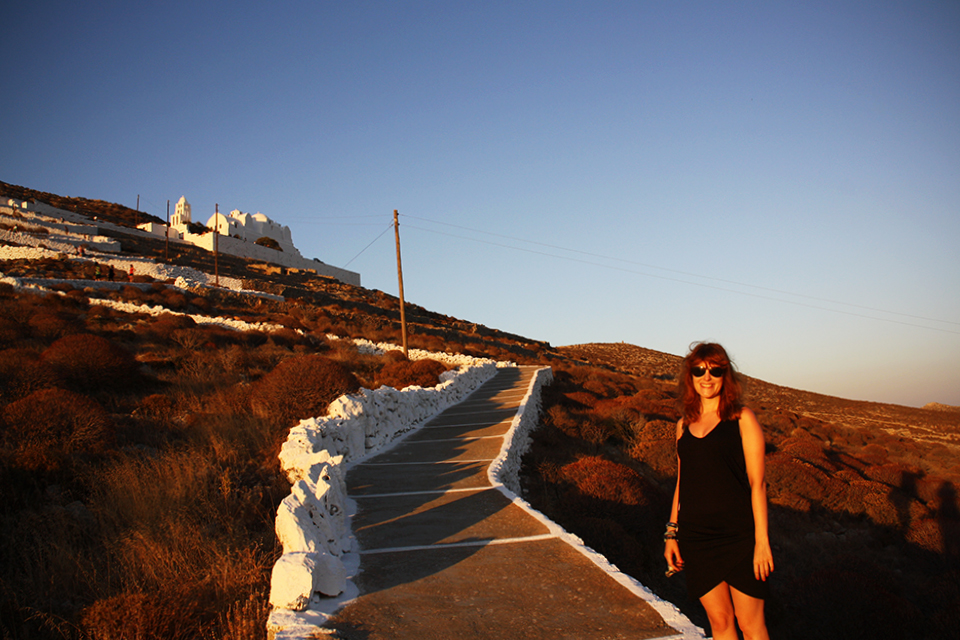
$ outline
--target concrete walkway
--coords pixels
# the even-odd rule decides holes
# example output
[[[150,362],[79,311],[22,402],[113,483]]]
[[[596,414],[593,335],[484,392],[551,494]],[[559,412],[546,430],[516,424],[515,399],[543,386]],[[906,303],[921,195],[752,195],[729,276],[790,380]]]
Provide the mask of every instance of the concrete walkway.
[[[361,570],[355,580],[361,594],[324,625],[342,639],[564,639],[651,638],[682,637],[655,609],[592,562],[586,555],[555,535],[545,524],[489,484],[487,468],[500,452],[504,438],[536,368],[503,369],[461,404],[449,409],[390,450],[352,468],[347,477],[348,492],[358,505],[351,524],[361,549]]]

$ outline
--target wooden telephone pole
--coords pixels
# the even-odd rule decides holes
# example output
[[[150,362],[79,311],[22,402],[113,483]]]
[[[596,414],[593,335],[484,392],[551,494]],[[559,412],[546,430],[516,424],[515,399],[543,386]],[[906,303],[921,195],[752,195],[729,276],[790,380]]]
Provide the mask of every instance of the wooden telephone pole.
[[[215,280],[215,286],[219,287],[218,255],[219,222],[219,215],[218,202],[215,206],[215,221],[214,252]]]
[[[405,357],[408,355],[407,334],[407,330],[405,316],[405,308],[403,282],[399,231],[398,216],[398,211],[394,209],[394,221],[396,245],[397,260],[399,287],[399,296],[403,352]]]

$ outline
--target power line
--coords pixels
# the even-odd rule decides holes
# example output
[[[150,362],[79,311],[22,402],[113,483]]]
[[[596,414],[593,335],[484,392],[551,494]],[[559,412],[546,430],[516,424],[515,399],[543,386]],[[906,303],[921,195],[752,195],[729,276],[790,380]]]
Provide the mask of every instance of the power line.
[[[698,274],[659,266],[621,258],[608,256],[564,247],[461,226],[425,218],[407,215],[407,217],[473,232],[544,247],[557,250],[659,270],[685,276],[698,278],[785,295],[826,303],[833,304],[920,320],[960,326],[960,322],[945,320],[910,314],[835,300],[791,292],[784,290]],[[630,272],[700,286],[708,286],[697,283],[639,272]],[[530,251],[517,247],[486,242],[488,244],[525,251]],[[614,268],[607,265],[586,262],[589,264],[609,268]],[[546,255],[563,259],[570,258],[544,253],[540,255]],[[438,233],[443,233],[435,230],[419,228],[424,231]],[[715,287],[709,287],[726,291],[743,292]],[[485,242],[474,238],[461,238],[478,242]],[[777,298],[768,299],[786,302]],[[910,325],[914,326],[926,326],[924,325]]]
[[[385,228],[380,234],[355,256],[349,261],[345,264],[343,268],[345,268],[350,265],[353,261],[363,253],[378,240],[389,230],[393,227],[392,223]]]
[[[856,317],[920,328],[958,335],[960,332],[942,328],[868,315],[845,310],[819,306],[802,302],[782,299],[760,294],[686,280],[674,277],[655,274],[599,263],[573,257],[558,255],[531,249],[503,244],[410,225],[404,228],[418,230],[495,246],[576,262],[583,264],[675,282],[767,300]],[[683,274],[696,277],[765,290],[817,300],[828,303],[832,301],[786,292],[780,292],[774,289],[739,283],[693,274]],[[552,247],[543,243],[513,238],[506,236],[499,236],[510,239],[567,251],[589,255],[606,259],[637,264],[631,261],[615,258],[559,247]],[[954,322],[930,319],[877,309],[863,308],[884,313],[950,324],[959,324]],[[836,304],[858,307],[847,303],[837,302]],[[662,270],[678,273],[685,273],[669,269]],[[501,235],[488,232],[478,231],[490,235]]]

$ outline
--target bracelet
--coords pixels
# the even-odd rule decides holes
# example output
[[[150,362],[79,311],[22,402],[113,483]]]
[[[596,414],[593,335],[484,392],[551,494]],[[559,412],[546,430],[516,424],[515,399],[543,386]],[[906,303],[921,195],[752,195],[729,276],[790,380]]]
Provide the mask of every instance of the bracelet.
[[[679,529],[677,524],[673,522],[668,522],[666,526],[666,530],[663,537],[664,541],[671,540],[676,540],[677,538],[678,529]]]

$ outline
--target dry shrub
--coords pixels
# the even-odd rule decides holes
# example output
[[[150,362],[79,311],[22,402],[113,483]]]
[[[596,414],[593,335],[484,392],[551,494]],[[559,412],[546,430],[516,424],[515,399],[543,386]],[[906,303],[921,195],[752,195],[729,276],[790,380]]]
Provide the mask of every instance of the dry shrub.
[[[565,393],[564,392],[563,396],[569,406],[591,408],[595,406],[599,400],[596,395],[585,391],[574,391]]]
[[[646,420],[637,433],[637,438],[641,440],[660,442],[666,442],[671,448],[675,448],[676,429],[676,423],[672,421],[658,419]]]
[[[896,506],[891,499],[890,488],[880,483],[866,480],[858,480],[850,483],[846,492],[833,494],[823,501],[824,505],[835,510],[844,511],[853,514],[864,514],[877,524],[896,527],[900,524],[900,518]]]
[[[203,328],[196,325],[179,328],[174,328],[169,335],[170,339],[185,350],[191,352],[198,350],[206,343],[206,334]]]
[[[171,340],[176,331],[193,329],[197,326],[196,322],[189,316],[167,313],[163,313],[156,318],[150,325],[150,330],[159,338],[166,340]]]
[[[79,331],[76,319],[68,317],[64,314],[48,310],[41,310],[32,316],[29,321],[32,332],[36,337],[46,340],[54,340],[68,334],[76,333]]]
[[[164,421],[169,419],[174,414],[175,406],[173,400],[169,396],[162,394],[150,394],[141,399],[135,412],[137,414]]]
[[[188,301],[189,305],[200,311],[205,313],[209,313],[213,308],[213,306],[208,299],[200,296],[191,297]]]
[[[135,527],[150,539],[163,536],[171,526],[186,526],[192,520],[200,521],[215,518],[221,505],[218,489],[223,471],[212,464],[209,455],[198,448],[179,451],[169,451],[152,458],[123,457],[112,465],[98,471],[95,489],[96,502],[100,505],[103,520],[119,532]]]
[[[790,456],[797,460],[807,462],[813,464],[822,469],[826,469],[833,470],[833,466],[828,459],[822,442],[815,439],[790,437],[782,441],[779,448],[782,453]]]
[[[270,320],[269,321],[294,330],[304,330],[308,328],[303,323],[300,318],[290,314],[286,314],[267,319]]]
[[[160,297],[164,306],[176,310],[180,310],[185,309],[188,305],[187,297],[182,293],[170,288],[164,288],[160,295]]]
[[[361,353],[352,342],[344,340],[334,340],[330,342],[331,349],[327,357],[340,363],[354,373],[364,388],[377,388],[376,377],[383,366],[383,361],[381,356],[368,353]]]
[[[115,434],[110,418],[104,409],[92,398],[62,389],[50,388],[37,391],[22,399],[8,405],[4,411],[4,419],[7,426],[3,433],[4,447],[12,452],[14,465],[28,470],[57,471],[66,465],[72,456],[101,454],[112,446]]]
[[[92,640],[125,640],[153,638],[162,638],[166,640],[187,640],[196,638],[197,630],[203,626],[204,618],[211,618],[210,614],[204,615],[201,609],[205,594],[200,593],[193,584],[177,586],[176,590],[146,593],[138,592],[125,593],[98,601],[82,612],[81,626]]]
[[[820,503],[839,491],[843,495],[844,483],[833,478],[808,462],[796,459],[784,453],[779,452],[766,457],[766,477],[771,502],[784,506],[797,506],[798,502],[793,496],[797,496],[811,503]]]
[[[547,425],[556,428],[566,435],[573,437],[579,437],[580,432],[579,425],[579,419],[570,410],[563,406],[559,405],[552,405],[546,411],[544,421]]]
[[[598,499],[626,505],[646,505],[649,491],[646,480],[634,470],[621,464],[607,460],[599,456],[585,456],[574,462],[563,466],[561,470],[562,477],[568,482],[574,485],[580,493]]]
[[[222,633],[221,640],[248,640],[261,637],[265,628],[267,619],[272,609],[265,589],[259,592],[251,593],[246,601],[236,601],[222,617]]]
[[[381,370],[377,376],[377,381],[382,385],[400,389],[410,386],[417,386],[426,388],[433,387],[439,384],[439,375],[448,369],[445,365],[432,359],[423,359],[412,362],[402,360],[394,362],[388,362]]]
[[[578,424],[579,436],[587,442],[595,445],[599,445],[605,443],[619,431],[612,425],[610,421],[595,417],[591,415],[582,416]]]
[[[935,518],[928,517],[911,521],[909,528],[906,534],[906,540],[911,543],[925,550],[940,554],[944,553],[945,549],[944,544],[944,530],[943,523]]]
[[[53,386],[53,372],[40,358],[39,353],[31,349],[23,348],[16,348],[0,351],[0,401],[8,402],[19,399],[33,392],[46,387]]]
[[[129,285],[120,286],[119,293],[119,297],[123,300],[133,303],[140,303],[146,296],[145,292],[138,287],[129,286]]]
[[[289,348],[301,342],[304,337],[296,331],[296,330],[284,327],[269,333],[269,341],[277,345]]]
[[[255,415],[275,420],[286,426],[300,419],[325,415],[330,402],[341,395],[358,391],[361,385],[351,371],[341,363],[319,355],[308,355],[289,358],[283,361],[272,371],[255,384],[251,393],[251,405]]]
[[[406,355],[400,350],[391,350],[385,352],[382,357],[384,362],[386,363],[405,362],[409,361]]]
[[[20,341],[27,333],[27,329],[19,322],[11,318],[0,316],[0,344],[7,344]]]
[[[646,465],[654,472],[662,478],[668,478],[676,475],[677,465],[677,456],[675,443],[672,438],[668,440],[655,440],[649,441],[639,440],[634,442],[628,451],[628,455],[633,459]]]
[[[138,381],[138,364],[132,355],[124,348],[102,337],[90,334],[73,334],[59,339],[44,351],[41,357],[61,378],[75,388],[83,390],[99,390],[107,387],[117,389],[128,388]]]
[[[879,482],[892,487],[901,487],[905,481],[912,483],[912,479],[921,475],[914,470],[895,464],[874,465],[867,467],[864,471],[864,475],[871,480]]]
[[[797,418],[796,414],[770,410],[772,411],[761,411],[758,415],[758,419],[764,427],[764,431],[771,436],[782,435],[791,435],[795,428]]]
[[[621,397],[602,399],[597,402],[593,408],[593,412],[596,416],[607,418],[614,417],[632,419],[643,415],[643,411],[637,408],[634,398],[630,396],[621,396]]]

